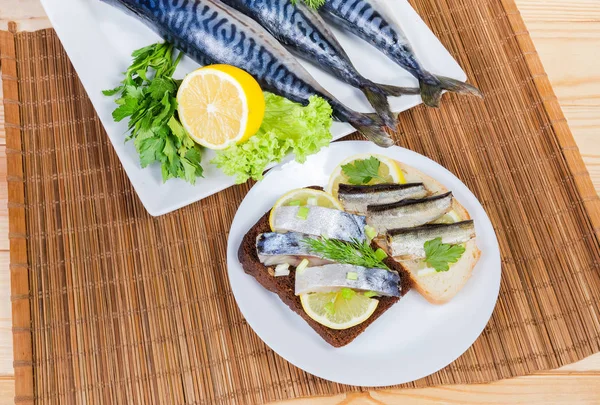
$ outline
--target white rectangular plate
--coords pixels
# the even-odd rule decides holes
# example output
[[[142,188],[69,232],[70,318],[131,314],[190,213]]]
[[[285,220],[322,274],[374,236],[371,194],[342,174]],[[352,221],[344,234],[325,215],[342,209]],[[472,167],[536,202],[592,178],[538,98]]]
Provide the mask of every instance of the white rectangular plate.
[[[156,216],[170,212],[220,191],[234,184],[233,178],[227,176],[208,162],[215,155],[211,152],[204,153],[203,162],[205,178],[198,179],[194,186],[178,178],[163,183],[159,165],[154,165],[143,170],[132,142],[124,143],[127,126],[125,122],[115,123],[111,114],[115,107],[113,99],[102,95],[102,90],[116,87],[122,79],[122,74],[130,64],[132,51],[161,39],[141,22],[98,0],[42,0],[43,5],[90,98],[128,176],[142,203],[151,215]],[[466,77],[464,72],[409,4],[406,0],[381,0],[394,2],[390,7],[415,49],[422,64],[432,72],[465,81]],[[335,34],[360,72],[366,77],[378,82],[406,86],[416,86],[417,82],[411,75],[389,60],[374,48],[350,34],[334,29]],[[305,61],[301,61],[310,73],[328,90],[345,104],[359,111],[373,111],[360,91],[341,82],[337,79]],[[391,109],[400,113],[421,103],[419,95],[390,99]],[[338,139],[355,131],[350,125],[336,122],[332,128],[333,139]],[[176,76],[181,77],[199,66],[187,57],[179,66]]]

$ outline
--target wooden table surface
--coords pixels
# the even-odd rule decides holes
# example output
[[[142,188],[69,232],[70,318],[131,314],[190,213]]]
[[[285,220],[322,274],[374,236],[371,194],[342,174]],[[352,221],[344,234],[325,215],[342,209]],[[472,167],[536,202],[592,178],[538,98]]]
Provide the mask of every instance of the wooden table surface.
[[[516,0],[559,99],[597,190],[600,190],[600,56],[600,0]],[[389,390],[353,395],[289,401],[295,405],[312,404],[489,404],[600,404],[600,353],[572,365],[530,376],[500,381],[492,384],[449,386],[412,390]],[[0,405],[13,403],[14,389],[12,358],[11,308],[10,294],[8,224],[5,142],[2,106],[0,102]],[[51,26],[38,0],[0,0],[0,29],[6,29],[8,20],[18,22],[20,30],[34,30]]]

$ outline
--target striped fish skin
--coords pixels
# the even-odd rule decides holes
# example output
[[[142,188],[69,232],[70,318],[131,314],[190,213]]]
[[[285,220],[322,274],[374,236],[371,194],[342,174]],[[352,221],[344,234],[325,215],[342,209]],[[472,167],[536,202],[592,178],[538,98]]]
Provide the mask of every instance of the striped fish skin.
[[[477,88],[462,82],[442,76],[436,76],[427,71],[419,62],[414,51],[401,27],[394,22],[394,18],[389,15],[385,2],[390,0],[326,0],[324,4],[319,10],[325,18],[351,32],[362,39],[371,44],[418,79],[420,83],[421,95],[425,104],[432,107],[437,107],[441,98],[442,91],[445,90],[474,95],[481,97],[481,93]]]
[[[199,63],[209,61],[237,66],[251,74],[259,83],[263,89],[307,106],[311,95],[317,95],[328,101],[332,107],[335,118],[350,123],[366,137],[381,146],[390,147],[394,142],[382,129],[383,121],[374,114],[363,114],[349,109],[317,83],[314,79],[284,47],[255,21],[217,0],[101,0],[122,9],[139,18],[160,35]]]
[[[358,185],[340,184],[338,191],[338,198],[341,202],[345,210],[353,213],[366,215],[368,205],[374,205],[391,204],[406,199],[417,199],[426,197],[429,193],[422,183],[406,183],[404,184],[387,184],[365,185]]]
[[[386,120],[387,125],[395,129],[397,123],[395,115],[391,112],[386,96],[399,96],[403,94],[418,94],[418,89],[411,89],[385,85],[379,85],[363,77],[356,69],[341,45],[317,12],[299,1],[294,4],[293,0],[220,0],[248,16],[259,23],[281,43],[293,51],[306,59],[316,63],[333,74],[341,80],[363,91],[379,115]]]
[[[306,219],[298,218],[298,210],[305,207],[289,206],[280,206],[275,210],[273,221],[273,227],[275,232],[296,232],[346,241],[351,241],[355,239],[361,242],[366,240],[365,228],[366,224],[366,217],[360,216],[333,209],[316,206],[310,206]]]
[[[280,233],[271,232],[258,235],[256,243],[257,254],[260,262],[266,266],[273,266],[286,263],[292,266],[298,266],[303,259],[309,260],[309,266],[319,266],[333,262],[323,258],[311,251],[309,247],[303,242],[304,239],[316,237],[310,235],[296,232]]]
[[[376,292],[378,295],[396,297],[400,297],[400,278],[397,272],[383,269],[361,267],[352,265],[335,263],[327,265],[314,267],[308,267],[301,271],[297,271],[295,277],[295,295],[317,292],[328,292],[337,291],[342,288],[349,288],[355,290]],[[348,273],[355,273],[356,280],[348,280]]]
[[[389,230],[386,236],[393,257],[426,258],[424,246],[425,242],[441,237],[443,243],[450,244],[460,244],[468,241],[475,237],[475,229],[473,220],[468,220],[450,224],[429,224],[418,227]]]
[[[452,192],[421,199],[414,199],[404,200],[396,203],[384,205],[372,205],[368,206],[367,211],[368,224],[376,229],[380,233],[384,233],[391,229],[402,228],[410,228],[426,224],[439,218],[449,211],[452,205]]]

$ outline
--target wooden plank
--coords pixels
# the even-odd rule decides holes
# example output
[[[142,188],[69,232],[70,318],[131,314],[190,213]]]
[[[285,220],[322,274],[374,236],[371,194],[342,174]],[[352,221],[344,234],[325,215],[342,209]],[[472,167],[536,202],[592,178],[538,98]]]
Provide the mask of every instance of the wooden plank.
[[[553,374],[586,373],[596,373],[600,372],[600,353],[596,354],[588,357],[578,362],[567,365],[557,370],[552,370],[545,373],[546,374]]]
[[[8,227],[8,209],[7,205],[8,201],[7,166],[7,162],[5,150],[7,148],[3,145],[0,145],[0,250],[9,250]]]
[[[50,27],[50,23],[42,6],[39,0],[2,0],[0,3],[0,30],[7,30],[8,22],[13,21],[17,22],[18,30],[25,31],[32,31]]]
[[[5,129],[4,124],[5,120],[4,111],[4,106],[2,102],[0,102],[0,145],[5,145]],[[0,100],[4,99],[3,98],[3,94],[2,85],[0,85]],[[0,62],[0,75],[2,70],[1,67],[1,60]]]
[[[505,405],[516,404],[540,405],[557,404],[584,405],[597,404],[600,400],[600,375],[558,375],[554,376],[538,375],[500,381],[496,383],[488,384],[458,385],[409,390],[386,390],[349,394],[344,394],[331,397],[311,398],[278,402],[278,405],[351,405],[367,404],[378,405],[384,404],[393,405],[432,405],[436,404],[453,405],[460,405],[473,404],[484,405],[501,404]]]
[[[14,377],[0,377],[0,405],[12,405],[15,403],[14,400],[15,393],[14,388],[15,388],[14,381]]]
[[[579,0],[575,1],[555,0],[516,0],[551,82],[592,179],[596,191],[600,192],[600,146],[598,128],[600,128],[600,58],[594,56],[593,50],[600,51],[600,2],[596,0]]]
[[[12,309],[10,297],[10,272],[3,270],[9,268],[9,251],[0,251],[0,277],[0,303],[0,376],[12,376],[14,373],[12,362],[13,362],[12,321]],[[5,228],[1,230],[5,233]],[[0,398],[2,397],[0,388]]]
[[[521,13],[529,26],[530,20],[548,22],[562,21],[563,22],[583,22],[594,21],[596,22],[600,20],[600,7],[597,0],[515,0]]]
[[[594,57],[584,50],[597,48],[600,41],[600,22],[576,23],[576,29],[570,28],[574,23],[564,22],[535,22],[527,25],[532,33],[532,38],[539,54],[543,56],[545,69],[551,80],[555,91],[562,105],[569,106],[600,106],[600,58]],[[569,68],[565,69],[564,60],[569,60]]]

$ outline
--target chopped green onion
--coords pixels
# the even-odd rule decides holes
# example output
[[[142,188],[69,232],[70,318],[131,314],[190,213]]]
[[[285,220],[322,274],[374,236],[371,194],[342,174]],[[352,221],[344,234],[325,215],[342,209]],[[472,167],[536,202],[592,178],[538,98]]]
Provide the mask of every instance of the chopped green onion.
[[[341,297],[347,300],[348,300],[354,297],[355,293],[356,295],[355,291],[349,288],[342,288],[340,291]]]
[[[388,257],[387,253],[383,250],[383,249],[379,248],[375,251],[375,255],[377,259],[382,260]]]
[[[290,202],[289,201],[288,206],[299,206],[301,205],[301,201],[299,200],[294,200]]]
[[[296,273],[299,274],[303,273],[304,271],[307,267],[309,263],[310,262],[306,259],[303,259],[300,263],[296,268]]]
[[[377,235],[377,231],[372,227],[368,225],[366,225],[365,228],[365,232],[369,240],[370,240],[374,239]]]
[[[436,269],[429,267],[425,267],[427,268],[420,269],[417,273],[418,276],[421,277],[426,276],[430,276],[436,274],[438,274],[437,273]]]
[[[316,206],[318,205],[318,201],[317,198],[313,197],[307,199],[307,205],[312,206]]]
[[[304,220],[306,220],[308,216],[310,209],[307,207],[299,207],[297,213],[297,218]]]
[[[331,315],[335,314],[335,305],[334,301],[332,301],[325,304],[324,309]]]
[[[366,291],[363,295],[368,298],[372,298],[373,297],[378,296],[378,293],[377,293],[373,291]]]
[[[290,267],[289,263],[284,263],[276,266],[274,274],[275,277],[286,276],[288,276],[290,274],[289,265]]]
[[[347,280],[357,280],[358,278],[358,274],[355,272],[348,272],[346,276]]]

